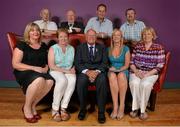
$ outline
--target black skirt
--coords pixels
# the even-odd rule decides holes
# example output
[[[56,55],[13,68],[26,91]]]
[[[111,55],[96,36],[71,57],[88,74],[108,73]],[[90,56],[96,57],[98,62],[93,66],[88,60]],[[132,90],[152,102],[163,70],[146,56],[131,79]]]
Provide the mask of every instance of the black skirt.
[[[30,84],[36,79],[40,77],[44,78],[46,80],[52,80],[54,81],[53,77],[49,74],[47,73],[40,73],[33,71],[29,70],[25,71],[20,71],[14,70],[14,74],[16,78],[17,81],[22,89],[25,95],[27,90],[27,89]]]

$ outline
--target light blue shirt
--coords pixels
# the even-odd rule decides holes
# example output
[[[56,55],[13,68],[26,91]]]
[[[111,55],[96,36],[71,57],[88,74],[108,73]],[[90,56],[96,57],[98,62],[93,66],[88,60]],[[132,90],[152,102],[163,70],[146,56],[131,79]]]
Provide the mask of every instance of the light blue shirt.
[[[109,19],[105,18],[103,22],[99,22],[98,17],[93,17],[90,19],[89,20],[85,28],[85,33],[90,29],[94,29],[97,33],[102,32],[107,33],[109,37],[112,35],[113,27],[112,23]]]
[[[140,41],[141,39],[141,33],[144,28],[145,28],[145,24],[141,21],[135,20],[133,24],[129,24],[129,22],[125,22],[121,27],[120,30],[122,31],[124,39],[126,40],[133,41]]]
[[[69,44],[66,48],[66,52],[64,54],[61,48],[58,44],[56,44],[52,46],[54,53],[54,62],[56,66],[63,68],[68,69],[72,68],[74,60],[74,53],[75,55],[74,51],[74,48],[70,45]]]

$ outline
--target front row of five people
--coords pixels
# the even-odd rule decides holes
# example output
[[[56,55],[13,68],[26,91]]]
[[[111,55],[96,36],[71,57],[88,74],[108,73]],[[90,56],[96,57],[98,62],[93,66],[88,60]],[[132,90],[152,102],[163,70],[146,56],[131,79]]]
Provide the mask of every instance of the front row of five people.
[[[25,29],[23,42],[19,42],[14,50],[12,62],[16,79],[22,88],[25,95],[25,103],[22,108],[24,116],[27,122],[34,123],[38,121],[41,117],[36,110],[36,106],[41,99],[47,94],[55,82],[52,109],[52,118],[56,121],[65,121],[70,119],[70,115],[66,110],[75,88],[75,84],[77,84],[77,91],[80,103],[80,111],[78,115],[78,120],[84,120],[87,112],[86,108],[87,102],[88,85],[91,83],[95,84],[97,96],[98,114],[98,122],[103,124],[106,120],[105,115],[105,108],[107,93],[107,82],[106,75],[108,75],[111,94],[113,102],[113,110],[109,118],[121,120],[124,117],[125,97],[128,85],[129,84],[133,99],[132,106],[132,111],[129,116],[134,117],[138,116],[138,110],[140,110],[140,114],[139,118],[143,120],[147,119],[148,115],[145,111],[148,102],[152,87],[158,78],[158,74],[163,66],[165,61],[165,53],[163,48],[160,44],[154,43],[156,36],[155,32],[153,28],[145,28],[142,33],[142,42],[136,45],[133,51],[131,61],[130,56],[129,48],[123,44],[122,32],[116,29],[113,31],[111,45],[108,49],[103,45],[96,43],[96,32],[92,29],[88,30],[86,34],[86,42],[79,45],[76,49],[76,54],[73,47],[68,44],[68,31],[61,29],[58,32],[58,43],[52,46],[49,50],[45,44],[41,42],[41,32],[39,27],[34,23],[29,23]],[[130,76],[128,69],[130,64]],[[120,104],[117,102],[119,97]],[[110,62],[110,66],[108,65],[108,61]]]

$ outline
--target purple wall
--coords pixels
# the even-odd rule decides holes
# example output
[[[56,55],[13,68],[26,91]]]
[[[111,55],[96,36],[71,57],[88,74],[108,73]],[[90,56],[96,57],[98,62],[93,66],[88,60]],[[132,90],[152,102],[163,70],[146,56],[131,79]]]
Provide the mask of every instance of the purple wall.
[[[78,16],[84,17],[86,23],[88,18],[95,15],[96,8],[97,4],[101,3],[105,3],[108,7],[107,17],[111,19],[116,18],[116,17],[121,19],[121,23],[125,21],[124,13],[127,8],[131,7],[137,9],[137,15],[138,19],[143,20],[147,26],[152,26],[157,30],[158,36],[158,41],[164,45],[166,49],[171,51],[172,55],[170,63],[167,77],[167,81],[172,82],[180,82],[180,58],[179,54],[180,54],[179,40],[178,33],[180,34],[180,0],[172,0],[171,2],[167,0],[153,0],[149,1],[143,0],[70,0],[66,1],[62,0],[52,0],[54,1],[46,0],[1,0],[0,9],[1,14],[0,27],[0,56],[1,60],[0,67],[0,80],[14,80],[12,72],[10,51],[8,45],[6,36],[6,32],[10,31],[15,33],[22,34],[25,26],[28,22],[33,21],[39,18],[39,13],[42,7],[46,7],[50,9],[52,13],[52,16],[58,16],[62,20],[64,20],[66,10],[72,8],[76,10]]]

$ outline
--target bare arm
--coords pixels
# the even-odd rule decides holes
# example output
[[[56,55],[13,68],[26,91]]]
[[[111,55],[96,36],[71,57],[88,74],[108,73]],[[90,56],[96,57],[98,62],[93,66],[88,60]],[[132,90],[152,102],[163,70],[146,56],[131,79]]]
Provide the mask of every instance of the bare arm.
[[[65,73],[70,72],[67,70],[56,66],[54,62],[55,61],[54,52],[53,48],[50,48],[48,54],[48,64],[50,69],[56,71],[57,71]]]
[[[35,71],[41,73],[46,73],[48,69],[47,66],[43,68],[41,67],[33,66],[22,63],[23,53],[23,51],[19,50],[21,49],[15,48],[14,53],[13,51],[12,65],[14,69],[21,71],[30,70]]]

